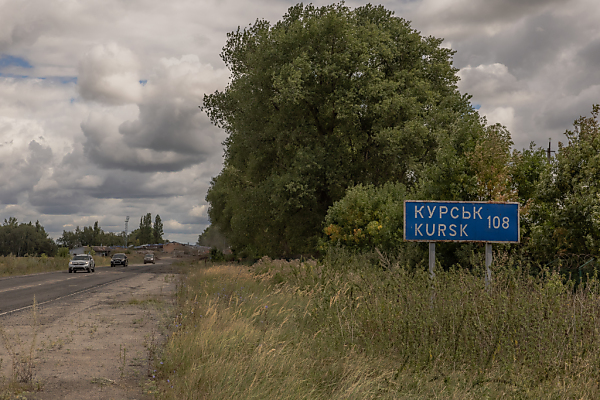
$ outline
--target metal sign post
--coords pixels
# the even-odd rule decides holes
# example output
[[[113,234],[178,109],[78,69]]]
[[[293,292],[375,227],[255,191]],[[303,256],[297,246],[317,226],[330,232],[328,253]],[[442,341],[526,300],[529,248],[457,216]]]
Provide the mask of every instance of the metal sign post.
[[[435,242],[485,242],[485,261],[486,267],[485,278],[486,288],[491,283],[492,243],[518,243],[520,238],[519,203],[513,202],[467,202],[445,201],[420,201],[406,200],[404,204],[404,241],[429,242],[429,272],[432,280],[435,276]]]
[[[486,269],[485,284],[486,288],[488,288],[491,282],[491,268],[490,268],[492,261],[492,244],[490,243],[486,243],[485,246],[485,261]]]
[[[430,278],[433,279],[435,278],[435,242],[429,242],[429,270]]]

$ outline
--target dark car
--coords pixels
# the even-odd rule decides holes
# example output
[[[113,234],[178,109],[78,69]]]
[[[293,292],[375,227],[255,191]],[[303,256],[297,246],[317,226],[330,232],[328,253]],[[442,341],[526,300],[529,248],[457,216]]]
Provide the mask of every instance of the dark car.
[[[149,263],[155,264],[155,258],[154,254],[150,253],[149,253],[145,255],[144,260],[144,264]]]
[[[121,253],[117,253],[112,256],[111,261],[111,267],[116,267],[114,266],[121,265],[127,267],[128,263],[128,259],[126,255],[126,254]]]

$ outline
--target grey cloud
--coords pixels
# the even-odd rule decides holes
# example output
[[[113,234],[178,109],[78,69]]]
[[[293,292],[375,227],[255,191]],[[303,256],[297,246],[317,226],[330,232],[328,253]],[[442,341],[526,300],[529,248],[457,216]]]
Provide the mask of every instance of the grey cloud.
[[[571,96],[577,96],[584,93],[590,87],[600,84],[600,37],[583,43],[579,48],[573,49],[573,53],[570,58],[570,73],[563,75],[561,80],[566,93]]]
[[[463,41],[476,36],[493,36],[505,30],[510,30],[527,19],[568,6],[569,1],[561,0],[534,0],[530,1],[514,0],[456,0],[452,1],[442,0],[424,0],[416,7],[405,8],[409,12],[408,19],[414,21],[413,26],[417,29],[426,31],[436,36],[440,36],[453,41]]]
[[[600,38],[596,38],[588,43],[582,48],[579,51],[577,55],[586,65],[593,68],[597,70],[600,63]]]
[[[12,7],[8,5],[2,7],[2,28],[0,28],[0,52],[4,52],[7,49],[16,46],[30,46],[34,44],[43,33],[56,26],[60,16],[53,8],[50,2],[41,2],[24,0],[17,3],[13,3]]]
[[[564,0],[485,0],[473,1],[454,2],[444,2],[446,6],[436,10],[438,19],[447,21],[458,22],[462,24],[484,26],[492,23],[507,22],[514,22],[528,15],[536,14],[547,10],[556,5],[563,5],[569,2]]]
[[[128,173],[110,173],[101,185],[90,190],[89,194],[94,197],[100,199],[106,198],[127,199],[156,199],[173,197],[182,194],[177,190],[179,185],[172,187],[169,185],[162,185],[160,190],[149,186],[147,176],[142,176],[142,174]]]
[[[37,141],[33,140],[28,145],[26,150],[13,146],[9,146],[13,150],[10,155],[5,155],[0,168],[4,171],[0,177],[0,185],[3,189],[0,192],[0,202],[4,204],[18,204],[20,196],[33,188],[39,181],[43,174],[44,170],[52,160],[52,150],[48,147],[41,146]]]
[[[203,94],[227,83],[228,72],[224,70],[215,70],[211,66],[201,64],[196,56],[187,55],[177,59],[162,59],[144,87],[142,99],[138,104],[139,114],[136,119],[130,119],[120,123],[110,114],[91,114],[80,126],[86,138],[84,149],[88,158],[102,168],[144,172],[169,172],[180,171],[187,167],[205,162],[212,154],[221,152],[221,143],[225,137],[224,132],[212,126],[207,116],[198,109]]]
[[[33,191],[29,193],[29,201],[32,206],[42,214],[55,215],[66,215],[92,211],[89,205],[89,199],[82,192],[65,189],[61,189],[57,190],[53,190]]]
[[[480,65],[477,67],[466,67],[460,70],[459,75],[461,79],[459,85],[461,91],[474,95],[474,100],[478,102],[486,101],[487,102],[495,102],[499,99],[512,94],[523,89],[522,83],[519,83],[515,77],[509,73],[507,67],[501,64],[497,63],[489,65]]]
[[[197,225],[201,224],[208,225],[210,221],[209,222],[208,216],[196,217],[191,217],[189,216],[179,220],[178,222],[183,225]]]
[[[101,127],[85,121],[81,126],[83,132],[87,140],[84,145],[85,152],[91,161],[104,169],[135,171],[139,172],[180,171],[189,166],[202,162],[202,159],[194,155],[183,155],[170,151],[164,151],[160,152],[149,149],[143,149],[130,147],[122,138],[116,137],[106,139],[105,134]]]
[[[533,77],[549,64],[558,61],[577,38],[578,34],[569,23],[565,23],[565,18],[550,12],[546,12],[523,20],[507,27],[494,35],[489,35],[474,33],[463,40],[453,42],[453,47],[457,52],[454,57],[455,64],[461,68],[467,65],[476,66],[482,64],[489,64],[500,62],[508,67],[510,72],[519,79]]]
[[[581,116],[588,116],[591,110],[593,104],[600,103],[600,81],[599,84],[591,87],[575,96],[565,96],[555,99],[550,99],[536,118],[537,122],[546,129],[556,131],[561,134],[567,129],[572,128],[574,120]]]
[[[219,136],[219,130],[213,127],[205,114],[200,111],[196,103],[192,100],[185,102],[170,99],[160,103],[156,102],[140,105],[140,116],[138,120],[125,122],[119,127],[119,131],[124,137],[127,144],[132,147],[145,148],[160,152],[171,151],[184,155],[196,154],[198,163],[204,160],[206,153],[212,153],[219,144],[215,137]]]

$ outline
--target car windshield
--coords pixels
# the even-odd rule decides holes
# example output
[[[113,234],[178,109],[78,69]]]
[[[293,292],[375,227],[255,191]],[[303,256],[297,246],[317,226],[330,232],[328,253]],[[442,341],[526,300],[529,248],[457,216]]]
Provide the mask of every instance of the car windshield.
[[[73,260],[88,260],[89,258],[89,256],[85,255],[77,255],[75,256],[74,256]]]
[[[148,254],[144,257],[147,258],[152,258],[155,256],[151,254]]]
[[[122,259],[126,258],[125,254],[115,254],[114,256],[113,254],[113,259]]]

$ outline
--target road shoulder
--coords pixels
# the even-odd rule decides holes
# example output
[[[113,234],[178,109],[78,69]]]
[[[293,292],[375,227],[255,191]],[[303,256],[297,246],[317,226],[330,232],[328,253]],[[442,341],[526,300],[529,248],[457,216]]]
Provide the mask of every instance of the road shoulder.
[[[28,399],[151,399],[152,384],[150,362],[164,337],[164,331],[173,302],[173,294],[176,286],[175,275],[162,273],[135,274],[124,280],[39,307],[34,316],[32,309],[2,317],[0,323],[6,339],[0,342],[0,376],[6,378],[12,376],[13,360],[33,355],[32,371],[34,386],[40,390],[22,394]]]

